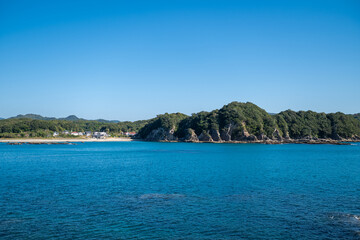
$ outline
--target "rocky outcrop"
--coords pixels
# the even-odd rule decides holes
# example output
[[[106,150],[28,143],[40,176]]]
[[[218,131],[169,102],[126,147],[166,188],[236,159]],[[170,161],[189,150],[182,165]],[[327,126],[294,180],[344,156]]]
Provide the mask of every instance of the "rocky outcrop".
[[[284,139],[286,140],[290,140],[291,139],[289,135],[289,133],[287,130],[285,133]]]
[[[220,131],[220,135],[222,140],[225,141],[231,141],[231,136],[227,130],[224,129]]]
[[[331,142],[330,140],[339,142],[352,141],[360,141],[360,122],[352,116],[341,113],[328,114],[309,111],[305,111],[296,112],[289,110],[273,115],[269,115],[266,111],[251,103],[245,103],[233,102],[220,109],[209,112],[204,111],[188,116],[179,113],[158,115],[156,118],[149,120],[147,124],[139,130],[137,137],[151,141],[174,141],[205,142],[226,142],[241,143],[252,142],[277,144],[286,143],[304,143]]]
[[[188,131],[187,132],[184,139],[185,142],[198,142],[199,140],[194,130],[190,128],[186,130]]]
[[[225,141],[230,141],[232,140],[231,136],[233,132],[233,131],[236,127],[236,124],[229,123],[231,124],[228,124],[225,128],[221,130],[220,135],[221,139]]]
[[[262,133],[256,138],[261,141],[265,141],[269,139],[264,133]]]
[[[332,139],[337,140],[342,140],[342,138],[343,137],[339,136],[340,135],[336,133],[336,132],[334,132],[332,138]]]
[[[245,122],[241,122],[242,128],[242,137],[246,139],[246,138],[250,137],[250,135],[246,128],[246,126]]]
[[[214,129],[211,129],[209,133],[211,137],[213,140],[214,141],[222,141],[219,131]]]
[[[250,141],[255,142],[253,141],[258,141],[257,137],[254,135],[249,135],[248,138],[247,136],[245,140],[248,141]]]
[[[174,129],[167,130],[163,128],[159,128],[151,131],[149,135],[147,136],[145,140],[150,141],[176,141],[177,139],[174,135]]]
[[[245,122],[242,122],[241,125],[241,133],[239,137],[238,135],[235,139],[234,137],[235,140],[244,141],[258,141],[257,137],[254,135],[250,134],[247,130]]]
[[[258,139],[255,135],[251,134],[247,131],[245,122],[242,122],[241,125],[241,131],[238,126],[239,125],[233,124],[231,124],[231,123],[224,128],[220,133],[220,139],[224,141],[258,141]]]
[[[282,139],[282,137],[278,129],[275,128],[275,129],[272,135],[272,139],[275,140],[281,141]]]
[[[247,131],[242,131],[240,136],[241,140],[236,139],[229,140],[227,142],[238,143],[253,143],[278,144],[286,143],[305,144],[327,144],[348,145],[347,141],[349,142],[353,141],[356,142],[360,142],[360,138],[358,135],[354,135],[349,139],[340,138],[342,140],[337,140],[330,138],[320,139],[309,136],[297,139],[290,139],[282,138],[278,130],[274,129],[273,138],[269,138],[263,133],[257,137],[251,134],[246,133]],[[202,132],[198,137],[193,129],[189,128],[185,137],[180,141],[189,142],[219,142],[224,140],[216,141],[212,138],[211,133],[215,136],[220,136],[219,132],[211,132],[213,131],[206,132]],[[174,129],[168,130],[163,128],[159,128],[154,130],[149,134],[145,140],[150,141],[179,141],[179,139],[174,136]],[[229,136],[230,139],[232,136],[227,132],[226,132]]]
[[[209,133],[205,132],[203,132],[199,135],[198,139],[199,137],[199,141],[208,142],[213,142],[213,140]]]
[[[356,135],[352,135],[352,138],[350,139],[356,140],[360,140],[360,136]]]

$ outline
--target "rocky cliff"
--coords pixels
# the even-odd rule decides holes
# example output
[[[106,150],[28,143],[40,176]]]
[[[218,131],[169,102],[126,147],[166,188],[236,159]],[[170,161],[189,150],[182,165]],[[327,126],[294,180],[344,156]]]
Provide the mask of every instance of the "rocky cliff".
[[[360,141],[360,121],[353,116],[340,113],[328,114],[309,111],[305,112],[304,111],[296,112],[289,110],[277,114],[271,115],[264,110],[254,104],[250,103],[233,102],[220,109],[209,112],[202,112],[188,116],[179,113],[173,114],[166,114],[160,115],[140,130],[139,135],[142,138],[149,141],[173,141],[196,142],[252,142],[275,143],[295,142],[302,143],[329,143],[347,140],[350,141]]]

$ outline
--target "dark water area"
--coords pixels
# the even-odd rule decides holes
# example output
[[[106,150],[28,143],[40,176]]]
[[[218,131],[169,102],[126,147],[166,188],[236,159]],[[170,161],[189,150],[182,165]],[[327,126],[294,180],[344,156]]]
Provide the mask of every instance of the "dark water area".
[[[11,146],[0,143],[0,239],[360,239],[360,145],[339,146],[335,145],[310,145],[214,144],[127,142],[81,143],[75,145],[29,145]]]

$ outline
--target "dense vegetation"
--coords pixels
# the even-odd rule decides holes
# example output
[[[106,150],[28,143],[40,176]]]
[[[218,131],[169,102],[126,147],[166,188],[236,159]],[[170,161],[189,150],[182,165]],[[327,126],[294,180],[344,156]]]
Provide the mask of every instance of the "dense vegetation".
[[[155,129],[162,128],[169,131],[177,131],[178,126],[180,122],[188,117],[187,115],[180,113],[176,113],[170,114],[167,113],[159,115],[156,118],[152,119],[142,128],[140,130],[138,133],[141,138],[145,138],[149,135],[151,131]]]
[[[185,137],[188,128],[193,129],[197,135],[208,133],[215,130],[220,132],[225,131],[231,126],[232,136],[234,139],[238,139],[242,138],[242,134],[245,129],[255,135],[259,135],[263,133],[271,135],[276,125],[275,121],[266,111],[251,103],[244,103],[232,102],[221,109],[210,112],[202,112],[195,114],[179,123],[179,128],[176,134],[179,138]]]
[[[355,114],[353,115],[356,119],[360,120],[360,113]]]
[[[291,110],[287,110],[276,114],[269,114],[263,109],[250,102],[245,103],[233,102],[220,109],[209,112],[201,112],[188,116],[182,113],[162,114],[150,120],[130,122],[124,122],[101,120],[96,120],[92,121],[78,118],[73,115],[63,119],[45,118],[35,114],[25,115],[19,115],[14,118],[0,120],[0,137],[50,137],[54,131],[61,133],[63,130],[82,132],[87,131],[104,131],[114,135],[119,135],[123,132],[131,131],[138,132],[138,137],[151,140],[168,140],[181,139],[186,140],[190,135],[204,141],[211,140],[217,141],[220,140],[260,140],[289,138],[293,139],[310,138],[330,138],[334,139],[349,138],[360,138],[360,114],[348,115],[339,112],[327,114],[310,111],[303,111],[295,112]]]
[[[187,116],[179,113],[175,114],[168,114],[160,115],[149,122],[145,127],[140,130],[140,137],[145,138],[154,130],[161,128],[168,131],[172,129],[176,138],[181,139],[185,139],[192,130],[198,136],[207,136],[206,139],[217,139],[224,138],[221,140],[247,140],[289,138],[295,139],[306,138],[330,138],[334,139],[347,138],[356,138],[360,136],[360,126],[359,115],[347,115],[339,112],[330,114],[318,113],[311,111],[303,111],[295,112],[290,110],[284,111],[278,114],[269,114],[264,110],[254,104],[249,102],[245,103],[233,102],[218,110],[210,112],[201,112]]]
[[[0,137],[4,138],[27,137],[51,137],[53,132],[72,131],[80,132],[91,131],[102,131],[107,132],[113,135],[119,135],[123,132],[129,132],[133,131],[137,132],[141,128],[147,124],[148,120],[144,120],[132,122],[121,122],[117,123],[83,120],[41,120],[26,118],[14,118],[10,119],[6,119],[0,120]]]
[[[14,117],[9,118],[11,119],[16,118],[26,118],[40,120],[61,120],[76,121],[81,120],[86,121],[90,121],[82,118],[80,118],[76,117],[78,116],[72,115],[67,116],[69,117],[62,118],[48,117],[44,117],[40,115],[36,114],[29,114],[21,115],[21,114]],[[93,121],[97,121],[107,123],[117,123],[121,121],[113,120],[98,119]],[[0,119],[1,121],[1,117]]]

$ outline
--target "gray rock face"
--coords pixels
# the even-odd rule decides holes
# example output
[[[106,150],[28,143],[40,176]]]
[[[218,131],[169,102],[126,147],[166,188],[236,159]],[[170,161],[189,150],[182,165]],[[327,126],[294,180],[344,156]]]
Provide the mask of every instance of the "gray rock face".
[[[335,133],[334,133],[332,138],[335,140],[342,140],[342,138],[339,134]]]
[[[278,129],[275,128],[274,133],[273,131],[272,137],[274,140],[278,140],[281,141],[282,139],[281,135]]]
[[[209,142],[213,142],[213,140],[209,133],[203,132],[199,135],[198,139],[199,137],[199,141]]]
[[[242,122],[241,125],[242,125],[240,134],[239,131],[238,126],[235,124],[231,124],[231,123],[223,129],[220,133],[220,139],[222,139],[224,141],[257,141],[258,139],[256,136],[249,133],[246,128],[245,122]]]
[[[177,139],[174,135],[174,129],[168,130],[163,129],[165,128],[159,128],[151,131],[149,135],[147,136],[145,140],[150,141],[176,141]]]
[[[250,135],[246,128],[245,122],[240,123],[242,124],[242,135],[240,136],[244,139],[248,139],[246,138],[250,137]]]
[[[313,137],[311,136],[306,136],[301,139],[303,140],[313,140]]]
[[[211,137],[213,140],[214,141],[222,141],[219,131],[214,129],[211,129],[209,133]]]
[[[228,132],[227,130],[221,130],[220,133],[221,139],[225,141],[231,141],[231,136]]]
[[[248,138],[247,136],[245,140],[250,141],[257,141],[258,140],[256,136],[254,135],[249,135]]]
[[[229,124],[222,130],[221,129],[220,135],[221,139],[225,141],[230,141],[232,140],[231,136],[234,129],[235,127],[236,129],[236,125],[235,125],[231,123]]]
[[[247,130],[245,122],[242,122],[241,125],[242,125],[241,132],[240,136],[237,136],[236,139],[233,137],[232,136],[233,140],[244,141],[256,141],[258,140],[256,136],[249,133]]]
[[[188,130],[187,128],[187,133],[184,140],[186,142],[198,142],[199,140],[194,130],[190,128]]]
[[[284,139],[289,140],[291,139],[289,135],[289,134],[288,130],[285,134]]]
[[[269,139],[264,133],[261,133],[257,138],[259,139],[257,140],[261,140],[265,141]]]
[[[352,139],[355,140],[360,140],[360,136],[356,135],[352,135]]]

